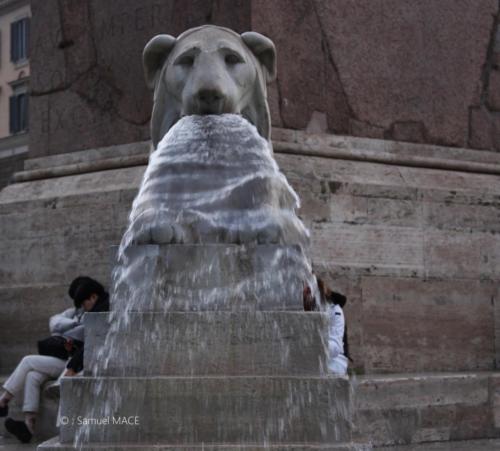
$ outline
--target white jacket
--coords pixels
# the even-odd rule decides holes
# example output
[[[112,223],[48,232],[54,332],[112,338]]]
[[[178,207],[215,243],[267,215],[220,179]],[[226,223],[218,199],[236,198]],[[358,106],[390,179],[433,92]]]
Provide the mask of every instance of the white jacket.
[[[84,309],[77,309],[73,307],[68,309],[61,313],[52,316],[49,321],[49,328],[52,335],[61,335],[73,328],[80,325],[83,317]]]
[[[329,350],[328,367],[330,371],[336,374],[341,374],[345,375],[347,372],[348,360],[344,354],[344,348],[343,341],[345,326],[345,320],[342,308],[338,305],[328,304],[327,311],[329,318],[329,333],[328,340]]]

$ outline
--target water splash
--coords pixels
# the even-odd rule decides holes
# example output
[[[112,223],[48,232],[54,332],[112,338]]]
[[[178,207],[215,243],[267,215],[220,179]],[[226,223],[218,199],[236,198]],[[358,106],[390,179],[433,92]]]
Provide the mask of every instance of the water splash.
[[[298,196],[280,171],[273,157],[271,145],[259,135],[255,127],[238,115],[221,115],[195,116],[184,117],[169,131],[152,154],[139,192],[134,202],[130,216],[130,224],[121,243],[120,254],[133,243],[139,244],[200,243],[254,244],[291,244],[306,247],[309,242],[309,233],[295,213],[300,204]]]
[[[174,348],[177,341],[175,334],[168,345],[162,342],[164,322],[150,323],[144,315],[138,325],[133,312],[157,314],[200,312],[254,312],[250,321],[258,321],[260,311],[302,310],[302,290],[304,282],[317,289],[307,254],[310,234],[295,213],[300,204],[298,197],[276,164],[270,146],[247,121],[235,115],[185,117],[172,127],[152,154],[138,194],[133,204],[128,227],[117,254],[117,264],[113,272],[110,323],[102,346],[95,350],[95,366],[88,371],[97,381],[86,386],[95,400],[103,399],[107,402],[86,403],[88,416],[95,417],[118,414],[124,405],[121,378],[133,374],[142,378],[156,375],[157,367],[140,358],[147,353],[158,356]],[[312,402],[312,397],[338,396],[340,408],[328,417],[336,422],[330,426],[327,419],[307,419],[311,431],[319,428],[321,437],[340,438],[344,432],[349,409],[337,390],[314,382],[301,385],[291,380],[282,384],[287,397],[275,405],[279,418],[263,419],[256,432],[251,424],[242,426],[245,432],[241,438],[267,444],[273,436],[282,439],[302,421],[299,417],[304,407]],[[285,338],[289,333],[282,324],[275,323],[270,326],[274,339],[282,342],[282,352],[277,360],[284,368],[294,354]],[[186,328],[182,335],[200,343],[199,350],[211,350],[205,332],[211,328],[209,322],[205,330],[195,324]],[[136,413],[140,412],[149,396],[162,396],[149,392],[146,383],[129,387],[137,401]],[[75,429],[74,444],[79,450],[92,439],[95,429],[85,425]],[[194,375],[199,353],[189,349],[185,356],[185,371]],[[315,331],[305,329],[304,346],[313,346]],[[319,356],[313,367],[319,368],[317,375],[326,373],[325,361]],[[141,339],[132,343],[126,339],[145,327]],[[319,346],[326,356],[326,335],[320,335]],[[203,402],[218,398],[212,392],[203,393]],[[235,332],[236,341],[245,335],[247,327]],[[111,369],[118,378],[102,379]],[[194,436],[185,438],[187,444],[193,442]],[[133,369],[126,361],[137,362]],[[227,433],[220,429],[219,437]]]

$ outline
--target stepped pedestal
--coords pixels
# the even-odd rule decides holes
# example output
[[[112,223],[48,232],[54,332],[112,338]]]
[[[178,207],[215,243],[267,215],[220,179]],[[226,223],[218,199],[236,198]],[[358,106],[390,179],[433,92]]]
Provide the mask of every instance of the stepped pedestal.
[[[166,376],[244,376],[248,375],[263,376],[277,375],[290,376],[317,376],[326,374],[327,356],[327,315],[319,313],[268,311],[252,312],[180,312],[164,313],[156,312],[130,312],[128,324],[114,334],[110,333],[115,351],[105,362],[100,362],[99,352],[85,353],[85,375],[91,375],[91,369],[98,369],[99,376],[143,376],[147,374]],[[113,320],[113,314],[98,313],[85,316],[86,344],[90,349],[98,349],[105,339]],[[155,338],[144,346],[146,332]]]
[[[146,305],[135,303],[132,311],[125,317],[116,312],[86,315],[85,377],[63,378],[61,385],[61,425],[59,441],[50,441],[40,446],[40,450],[104,449],[108,450],[151,449],[231,449],[254,450],[265,449],[302,450],[313,449],[346,450],[363,449],[351,442],[352,430],[351,388],[348,378],[336,377],[326,372],[328,320],[325,314],[297,311],[300,294],[287,299],[289,287],[299,288],[303,275],[286,265],[294,250],[272,246],[239,247],[235,246],[153,246],[132,250],[131,262],[139,254],[147,258],[126,274],[147,286],[147,279],[162,283],[162,289],[149,292],[154,301]],[[278,295],[274,300],[264,296],[249,297],[247,306],[228,296],[220,306],[214,297],[211,310],[194,311],[194,305],[181,303],[181,297],[165,311],[154,311],[166,291],[180,293],[177,288],[188,282],[189,259],[183,261],[183,248],[198,264],[193,292],[225,286],[244,280],[247,287],[260,286],[271,266],[269,258],[278,256],[282,264],[275,267],[276,274],[281,274],[284,290],[280,291],[278,284],[271,288]],[[145,275],[144,281],[139,280],[141,266]],[[237,277],[233,270],[239,261]],[[214,261],[223,271],[218,273]],[[123,284],[124,293],[131,290]]]
[[[296,246],[264,245],[223,245],[213,244],[199,245],[173,244],[171,245],[144,245],[128,247],[121,258],[121,264],[127,268],[117,279],[114,310],[170,312],[179,311],[228,311],[285,310],[303,311],[302,292],[305,280],[311,282],[311,271],[306,263],[306,259],[300,247]]]

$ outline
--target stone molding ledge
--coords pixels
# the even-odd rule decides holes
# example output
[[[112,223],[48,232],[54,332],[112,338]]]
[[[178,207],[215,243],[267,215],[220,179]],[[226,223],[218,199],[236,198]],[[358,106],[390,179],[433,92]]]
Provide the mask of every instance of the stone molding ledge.
[[[484,174],[500,175],[500,153],[486,151],[393,141],[326,134],[311,134],[301,131],[285,129],[273,129],[273,148],[276,153],[297,155],[400,166]],[[147,165],[148,160],[152,147],[149,141],[138,142],[25,160],[25,169],[13,175],[12,182],[18,183],[42,179],[58,177],[130,167]]]

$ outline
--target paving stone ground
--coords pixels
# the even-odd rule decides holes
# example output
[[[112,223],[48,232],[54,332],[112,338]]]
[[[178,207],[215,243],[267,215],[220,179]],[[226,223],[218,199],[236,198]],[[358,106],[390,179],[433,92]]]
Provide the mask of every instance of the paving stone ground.
[[[387,447],[378,447],[374,448],[374,451],[491,451],[500,450],[500,439],[494,439],[492,440],[477,440],[457,442],[427,443],[416,445],[411,445]],[[15,438],[4,435],[5,436],[0,435],[0,451],[36,451],[38,443],[20,444]]]
[[[0,435],[0,451],[35,451],[38,444],[37,442],[26,444],[21,444],[18,440],[13,437],[5,435]]]
[[[417,445],[411,445],[387,447],[376,447],[374,451],[496,451],[500,450],[500,439],[494,439],[492,440],[475,440],[459,441],[435,443],[425,443]]]

